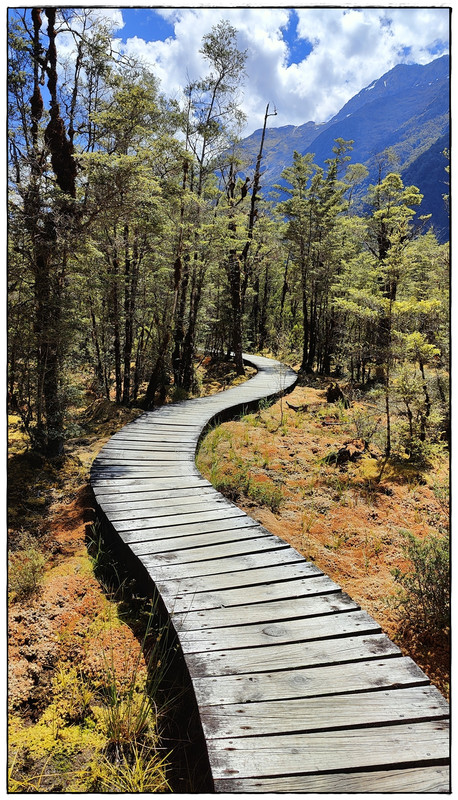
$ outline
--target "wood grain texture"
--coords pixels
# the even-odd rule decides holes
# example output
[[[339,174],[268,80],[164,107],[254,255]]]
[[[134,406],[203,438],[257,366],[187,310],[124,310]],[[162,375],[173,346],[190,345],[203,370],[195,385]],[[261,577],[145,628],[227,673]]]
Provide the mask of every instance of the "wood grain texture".
[[[240,703],[254,703],[264,701],[282,701],[299,697],[305,697],[334,695],[346,692],[356,692],[402,685],[407,686],[428,684],[428,680],[420,668],[407,656],[396,659],[379,659],[373,662],[362,662],[332,665],[309,668],[296,668],[271,672],[248,673],[194,679],[194,687],[199,703],[206,706]],[[264,663],[267,667],[270,661],[268,648],[263,649]],[[243,657],[243,650],[237,653],[239,659]]]
[[[216,395],[164,406],[129,423],[103,446],[91,469],[91,484],[98,505],[115,535],[143,565],[162,597],[180,641],[197,700],[216,792],[442,792],[448,790],[448,705],[421,670],[382,632],[380,626],[320,569],[217,492],[195,467],[195,452],[205,425],[220,415],[245,409],[253,402],[278,395],[294,385],[297,375],[277,362],[261,357],[246,357],[259,371],[253,379]]]
[[[303,643],[289,643],[278,645],[271,645],[268,650],[257,647],[245,648],[241,651],[225,651],[207,652],[204,659],[200,653],[196,654],[188,653],[186,659],[195,678],[228,675],[240,675],[248,674],[252,676],[256,673],[315,667],[324,667],[335,664],[339,665],[339,673],[344,680],[347,674],[344,665],[355,662],[385,658],[384,664],[393,657],[400,655],[400,649],[384,634],[367,635],[314,641],[309,641],[305,647]],[[371,663],[364,667],[369,676],[369,680],[378,680],[379,676]],[[167,598],[165,602],[170,603],[169,608],[173,609],[175,600]],[[387,663],[387,669],[391,671],[392,665]]]
[[[389,793],[448,793],[450,789],[449,767],[433,766],[414,768],[378,770],[355,772],[337,772],[325,774],[293,775],[274,778],[264,777],[260,779],[223,779],[215,781],[216,792],[227,793]]]
[[[190,611],[186,613],[174,613],[174,625],[182,631],[199,631],[211,628],[224,628],[236,625],[244,625],[262,622],[272,622],[287,619],[304,618],[329,614],[335,614],[343,611],[356,610],[360,607],[345,593],[340,591],[321,595],[315,595],[291,599],[279,599],[275,602],[267,602],[243,605],[242,609],[238,606]]]
[[[319,594],[335,592],[340,587],[315,567],[314,571],[310,570],[307,575],[299,577],[292,576],[288,579],[283,581],[254,584],[240,588],[230,588],[217,591],[190,594],[180,593],[176,595],[175,614],[180,614],[179,625],[185,614],[200,609],[222,609],[240,606],[249,610],[255,605],[271,601],[277,601],[290,598],[294,599]],[[242,610],[239,608],[239,616]]]
[[[440,763],[446,760],[448,749],[448,722],[442,720],[337,731],[324,731],[318,733],[252,737],[208,740],[209,757],[215,779],[233,775],[253,778],[263,776],[288,774],[300,772],[309,774],[347,769],[366,768],[403,764],[407,767],[426,765],[428,761]]]
[[[396,722],[403,723],[448,717],[448,704],[435,687],[427,686],[382,691],[365,691],[355,697],[354,693],[303,698],[290,700],[221,705],[216,708],[201,706],[201,718],[207,740],[247,736],[261,736],[273,734],[358,728]]]

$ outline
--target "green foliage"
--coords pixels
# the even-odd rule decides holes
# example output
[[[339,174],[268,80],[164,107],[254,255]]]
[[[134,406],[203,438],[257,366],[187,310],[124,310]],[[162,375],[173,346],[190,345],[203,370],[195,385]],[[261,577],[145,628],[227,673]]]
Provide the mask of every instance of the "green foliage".
[[[351,421],[355,427],[356,437],[364,441],[367,446],[371,443],[379,427],[381,421],[380,416],[376,413],[371,414],[364,410],[355,409],[352,414]]]
[[[34,537],[30,534],[26,533],[22,533],[20,539],[19,548],[9,554],[8,561],[8,585],[9,589],[17,599],[23,599],[37,591],[41,584],[44,576],[46,561],[45,557],[40,550]]]
[[[71,373],[82,372],[88,390],[128,406],[141,398],[145,406],[185,397],[198,388],[192,362],[197,349],[221,353],[251,348],[278,353],[290,364],[301,362],[303,374],[344,371],[361,384],[388,374],[399,359],[448,370],[448,246],[439,246],[431,231],[420,236],[412,221],[422,193],[414,186],[404,186],[389,153],[380,158],[380,181],[369,189],[366,216],[357,216],[354,199],[357,185],[367,177],[364,165],[349,163],[352,142],[338,139],[323,166],[315,165],[313,153],[284,153],[284,201],[275,208],[260,195],[236,144],[240,121],[239,90],[248,54],[237,47],[237,32],[224,18],[203,36],[201,50],[205,64],[204,75],[193,77],[184,89],[182,106],[160,94],[156,77],[143,65],[123,59],[108,47],[111,31],[90,8],[79,12],[79,24],[92,35],[78,38],[80,50],[69,57],[65,72],[58,68],[58,90],[66,135],[72,136],[79,177],[69,225],[46,152],[43,125],[35,126],[30,103],[46,42],[41,29],[34,44],[29,10],[10,15],[9,131],[12,199],[9,214],[9,391],[33,448],[62,447],[66,438],[79,435],[70,418],[77,399],[69,389]],[[46,242],[46,264],[41,263],[33,231],[49,229],[54,233]],[[62,13],[62,30],[71,30],[74,11]],[[47,370],[45,352],[53,356],[53,373]],[[431,422],[432,409],[426,413],[422,437]],[[270,140],[281,146],[273,129]],[[387,399],[393,399],[388,379]]]
[[[410,562],[410,566],[405,569],[396,568],[392,572],[394,579],[401,586],[398,596],[398,601],[407,624],[416,629],[433,633],[440,632],[449,625],[450,609],[450,554],[448,536],[429,535],[422,540],[407,531],[401,531],[404,538],[403,553]]]
[[[213,466],[210,479],[215,488],[232,501],[237,501],[242,494],[247,494],[249,490],[250,482],[248,471],[246,467],[239,468],[235,467],[229,472],[221,472],[217,466]]]
[[[278,511],[283,498],[283,489],[269,480],[267,481],[257,479],[254,477],[249,480],[246,492],[248,496],[260,505],[267,506],[274,513]]]

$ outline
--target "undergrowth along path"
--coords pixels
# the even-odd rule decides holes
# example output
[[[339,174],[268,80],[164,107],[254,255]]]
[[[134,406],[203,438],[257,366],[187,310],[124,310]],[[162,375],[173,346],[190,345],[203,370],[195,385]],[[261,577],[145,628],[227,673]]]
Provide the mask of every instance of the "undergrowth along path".
[[[225,419],[293,388],[298,376],[278,361],[250,355],[244,358],[259,371],[249,381],[215,395],[165,406],[147,413],[125,426],[103,447],[91,470],[91,482],[98,505],[113,531],[147,573],[161,595],[179,639],[193,685],[205,736],[215,792],[404,792],[448,792],[449,747],[448,704],[426,675],[389,640],[377,623],[317,567],[222,496],[196,469],[195,454],[200,437],[210,422]]]

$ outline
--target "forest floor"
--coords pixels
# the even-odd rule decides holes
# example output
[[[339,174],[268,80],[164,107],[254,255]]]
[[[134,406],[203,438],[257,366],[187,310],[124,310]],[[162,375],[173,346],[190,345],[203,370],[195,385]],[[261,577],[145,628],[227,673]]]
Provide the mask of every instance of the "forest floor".
[[[421,470],[403,462],[385,466],[381,479],[383,415],[372,398],[357,400],[348,409],[326,401],[327,380],[314,380],[307,386],[297,386],[289,396],[258,412],[224,424],[209,433],[202,443],[197,460],[200,471],[220,490],[273,533],[285,540],[337,582],[361,607],[372,615],[406,655],[411,656],[447,698],[449,692],[450,645],[448,629],[437,632],[416,630],[398,603],[399,586],[391,572],[396,568],[404,571],[410,567],[404,551],[406,530],[423,540],[430,534],[447,535],[449,522],[448,494],[449,462],[447,453],[439,451],[433,463]],[[369,449],[365,450],[360,431],[371,426],[374,433]]]
[[[150,620],[155,616],[149,599],[130,584],[111,554],[105,551],[95,519],[93,496],[89,486],[89,469],[100,448],[119,428],[142,413],[139,408],[126,409],[84,393],[78,406],[71,410],[74,437],[67,442],[65,458],[53,463],[29,451],[18,416],[9,417],[8,440],[8,543],[9,557],[8,628],[9,790],[15,792],[101,792],[112,791],[144,792],[168,790],[167,752],[162,751],[160,732],[164,716],[145,701],[146,689],[150,695],[157,660],[161,659],[154,647],[159,634]],[[211,394],[241,381],[228,364],[211,364],[208,360],[198,365],[199,395]],[[129,765],[113,751],[121,736],[121,749],[130,747]],[[139,757],[139,749],[148,756],[146,767]]]

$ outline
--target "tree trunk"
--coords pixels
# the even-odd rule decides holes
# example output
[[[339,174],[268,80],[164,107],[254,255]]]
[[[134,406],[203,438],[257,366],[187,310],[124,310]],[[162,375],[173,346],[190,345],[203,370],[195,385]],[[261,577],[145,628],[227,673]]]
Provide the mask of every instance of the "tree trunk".
[[[290,252],[288,254],[285,265],[283,280],[280,308],[279,323],[280,331],[283,327],[283,319],[284,309],[286,298],[287,293],[289,289],[288,284],[288,268],[290,257]]]
[[[175,314],[174,337],[174,347],[172,357],[172,362],[175,385],[181,387],[183,386],[184,365],[183,360],[183,353],[185,334],[185,317],[187,293],[189,280],[189,256],[184,256],[181,279],[179,290],[179,298],[177,304],[177,309]]]
[[[195,276],[192,282],[187,330],[183,341],[181,365],[181,372],[182,380],[181,385],[184,390],[188,392],[192,390],[194,379],[193,361],[195,353],[195,336],[197,320],[198,307],[200,298],[200,294],[195,284]]]
[[[131,256],[129,242],[129,229],[127,225],[124,228],[124,256],[125,268],[124,272],[125,278],[124,311],[125,320],[124,349],[123,359],[124,363],[124,373],[122,403],[127,406],[130,402],[131,384],[131,368],[134,334],[134,324],[139,265],[139,257],[138,250],[134,237],[134,242]]]
[[[420,441],[425,443],[426,437],[426,432],[427,424],[431,411],[431,401],[428,390],[425,373],[423,360],[419,358],[419,364],[420,370],[422,377],[422,384],[423,392],[425,399],[425,411],[420,414]]]
[[[269,264],[267,260],[265,268],[264,290],[262,302],[259,329],[259,349],[263,350],[266,344],[267,332],[267,313],[270,290]]]
[[[310,330],[308,304],[307,268],[307,264],[303,256],[302,258],[301,268],[302,290],[302,301],[303,323],[303,351],[301,367],[301,371],[307,373],[309,370],[308,366],[309,360],[309,344]]]
[[[229,254],[228,268],[231,300],[232,324],[231,339],[235,365],[237,375],[244,375],[245,373],[243,362],[243,356],[241,320],[241,285],[240,264],[235,250],[231,250]]]
[[[109,398],[109,392],[108,387],[105,383],[105,379],[101,353],[100,343],[99,341],[97,325],[91,297],[89,295],[89,303],[92,328],[92,340],[93,340],[96,353],[96,376],[100,386],[105,388],[105,393],[108,400]]]

